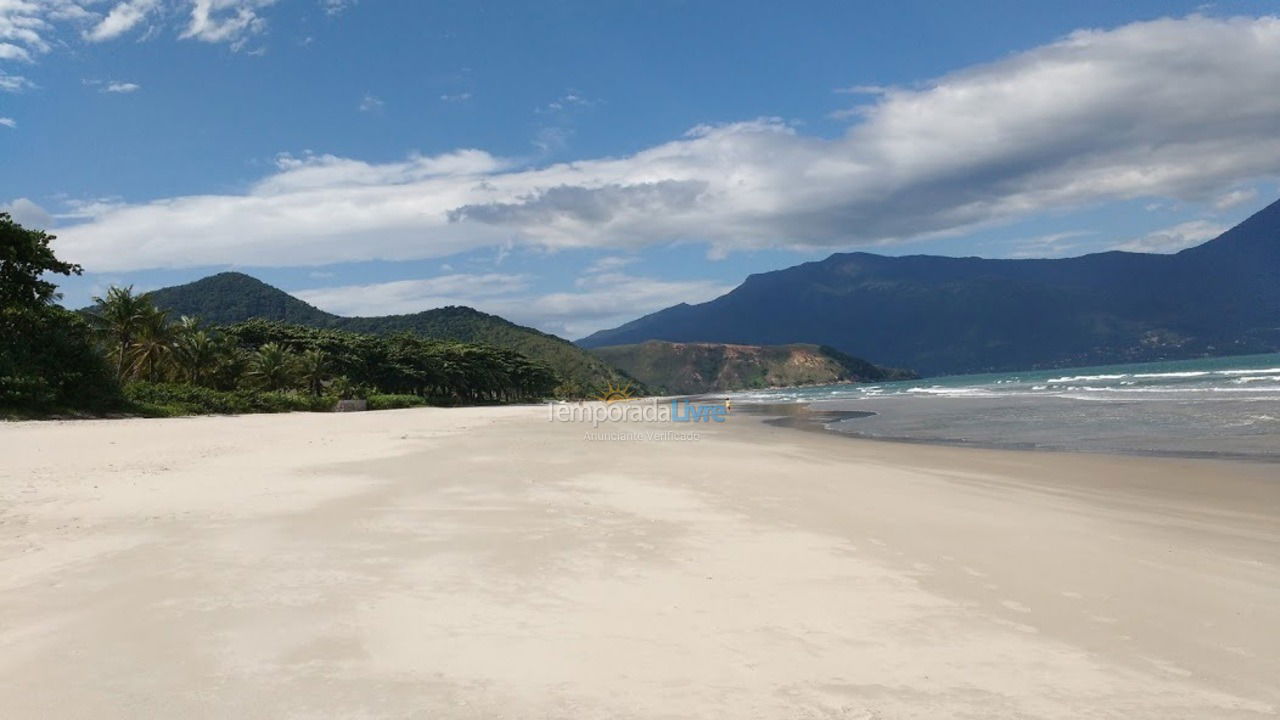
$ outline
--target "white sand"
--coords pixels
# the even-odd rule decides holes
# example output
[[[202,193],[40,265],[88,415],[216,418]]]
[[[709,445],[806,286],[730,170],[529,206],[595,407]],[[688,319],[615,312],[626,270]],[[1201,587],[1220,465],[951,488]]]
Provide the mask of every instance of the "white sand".
[[[1276,465],[978,451],[873,443],[772,427],[738,414],[694,443],[586,441],[582,425],[548,423],[542,408],[0,424],[0,718],[391,717],[452,718],[1275,718],[1280,700],[1280,473]]]

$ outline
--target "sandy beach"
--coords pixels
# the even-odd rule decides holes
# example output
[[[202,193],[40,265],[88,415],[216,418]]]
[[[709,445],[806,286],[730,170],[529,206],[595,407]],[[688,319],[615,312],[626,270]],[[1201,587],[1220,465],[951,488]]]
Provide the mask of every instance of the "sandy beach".
[[[1275,464],[960,449],[872,442],[767,425],[744,413],[699,430],[698,440],[588,440],[584,424],[549,422],[545,407],[0,424],[0,714],[7,718],[1038,718],[1265,718],[1280,712],[1280,473]],[[672,429],[655,424],[626,426],[631,432]]]

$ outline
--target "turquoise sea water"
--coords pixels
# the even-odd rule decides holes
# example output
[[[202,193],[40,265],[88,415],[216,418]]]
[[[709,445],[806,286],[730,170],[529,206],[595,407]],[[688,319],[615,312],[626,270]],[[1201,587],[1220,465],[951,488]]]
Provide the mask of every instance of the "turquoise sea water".
[[[1221,456],[1280,461],[1280,354],[929,378],[917,381],[781,389],[734,393],[735,404],[805,403],[816,409],[870,412],[875,414],[830,423],[829,429],[865,437],[984,446],[1196,456]]]

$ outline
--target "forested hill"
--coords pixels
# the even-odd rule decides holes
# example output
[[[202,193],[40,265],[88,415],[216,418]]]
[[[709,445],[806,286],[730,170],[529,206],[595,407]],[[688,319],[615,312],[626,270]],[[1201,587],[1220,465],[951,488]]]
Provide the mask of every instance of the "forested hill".
[[[669,394],[689,394],[771,387],[825,384],[844,382],[870,382],[911,378],[915,373],[883,368],[827,347],[801,344],[778,346],[755,346],[709,343],[674,343],[651,341],[640,344],[597,348],[594,352],[640,381],[653,391]]]
[[[318,328],[329,328],[361,333],[384,334],[409,331],[424,337],[487,344],[516,351],[551,368],[565,381],[588,393],[612,383],[617,384],[631,379],[605,362],[561,338],[468,307],[452,306],[411,314],[374,317],[344,317],[323,311],[281,290],[243,273],[227,272],[182,285],[160,289],[149,293],[152,301],[175,316],[193,315],[212,325],[226,325],[259,318]]]

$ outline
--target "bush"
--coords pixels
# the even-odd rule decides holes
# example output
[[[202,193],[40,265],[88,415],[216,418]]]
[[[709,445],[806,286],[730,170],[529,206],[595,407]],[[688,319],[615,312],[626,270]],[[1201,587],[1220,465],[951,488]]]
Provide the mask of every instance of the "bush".
[[[155,383],[138,381],[125,386],[125,397],[135,411],[145,415],[162,417],[182,415],[266,413],[301,411],[331,411],[336,400],[330,397],[319,397],[292,391],[257,391],[251,390],[221,391],[194,385],[174,383]]]
[[[367,397],[368,410],[380,410],[395,409],[424,406],[430,404],[427,399],[416,395],[408,394],[372,394]]]
[[[31,308],[7,308],[0,311],[0,394],[0,411],[5,414],[38,415],[71,411],[95,414],[119,409],[121,401],[119,387],[109,367],[92,343],[88,327],[80,317],[59,307],[50,305]]]

